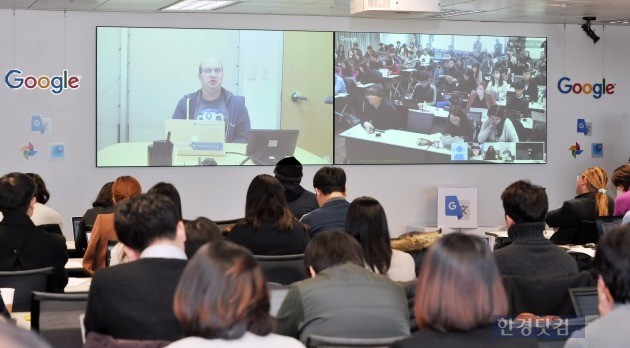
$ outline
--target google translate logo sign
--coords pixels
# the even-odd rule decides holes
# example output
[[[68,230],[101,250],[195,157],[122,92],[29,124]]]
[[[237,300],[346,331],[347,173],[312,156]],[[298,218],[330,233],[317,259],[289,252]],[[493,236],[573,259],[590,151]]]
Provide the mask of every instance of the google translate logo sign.
[[[34,146],[30,141],[27,146],[22,146],[20,149],[20,151],[22,151],[24,158],[29,159],[29,157],[33,157],[34,156],[39,152],[34,149]]]
[[[40,132],[40,134],[44,134],[48,129],[48,122],[45,120],[39,115],[32,115],[31,118],[31,131],[36,132]]]
[[[469,215],[468,214],[468,209],[470,205],[468,201],[459,201],[457,196],[451,195],[447,195],[445,198],[445,216],[456,216],[458,220],[468,220]]]

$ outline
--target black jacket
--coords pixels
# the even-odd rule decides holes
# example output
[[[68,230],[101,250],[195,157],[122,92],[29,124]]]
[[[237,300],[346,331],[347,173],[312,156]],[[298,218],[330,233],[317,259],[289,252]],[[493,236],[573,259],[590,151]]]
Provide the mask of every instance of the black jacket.
[[[289,208],[294,216],[299,220],[304,215],[320,207],[319,206],[315,194],[306,190],[298,183],[290,183],[282,182],[286,199],[288,203]]]

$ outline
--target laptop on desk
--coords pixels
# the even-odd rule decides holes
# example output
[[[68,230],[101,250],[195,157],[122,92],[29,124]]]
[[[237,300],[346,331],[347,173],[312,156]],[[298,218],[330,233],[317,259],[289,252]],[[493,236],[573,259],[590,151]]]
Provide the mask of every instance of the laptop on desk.
[[[600,216],[595,219],[597,230],[600,237],[607,233],[611,230],[622,224],[623,216]]]
[[[173,143],[178,155],[209,156],[221,156],[225,155],[224,144],[225,146],[225,122],[214,120],[196,120],[174,119],[167,119],[165,122],[165,139],[170,131],[171,136],[170,139]]]
[[[299,130],[257,130],[251,129],[246,151],[246,155],[256,164],[269,165],[274,165],[280,160],[286,157],[293,156],[297,142]]]
[[[75,243],[76,243],[78,236],[79,230],[79,226],[82,219],[82,217],[72,217],[72,222],[73,234]]]
[[[599,303],[598,298],[597,287],[582,287],[580,288],[569,288],[569,295],[574,309],[577,316],[599,316],[600,314],[598,308]]]

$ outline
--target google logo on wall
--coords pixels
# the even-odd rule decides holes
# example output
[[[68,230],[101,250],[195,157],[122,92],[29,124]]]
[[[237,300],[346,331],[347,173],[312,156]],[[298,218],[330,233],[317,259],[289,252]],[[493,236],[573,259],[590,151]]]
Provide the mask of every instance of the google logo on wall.
[[[557,85],[558,89],[561,93],[566,94],[573,92],[575,94],[592,94],[593,98],[597,99],[601,98],[605,94],[614,94],[614,89],[617,84],[611,83],[606,84],[605,78],[603,78],[601,83],[581,83],[577,82],[575,83],[571,83],[571,79],[567,76],[560,78]]]
[[[16,90],[23,87],[30,90],[38,88],[44,90],[50,89],[53,94],[58,95],[67,89],[79,89],[80,76],[69,75],[68,70],[63,70],[62,75],[58,75],[52,76],[42,75],[38,77],[30,75],[22,76],[22,71],[18,69],[12,69],[7,72],[4,80],[6,85],[10,88]]]

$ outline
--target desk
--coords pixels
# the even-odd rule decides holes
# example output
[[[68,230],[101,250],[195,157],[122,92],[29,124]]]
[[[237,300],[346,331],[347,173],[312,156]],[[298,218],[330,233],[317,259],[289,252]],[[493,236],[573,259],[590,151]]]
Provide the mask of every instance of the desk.
[[[73,241],[66,241],[66,246],[68,251],[72,251],[76,250],[75,242]]]
[[[541,103],[534,102],[530,102],[529,105],[529,109],[532,110],[543,112],[547,111],[546,110],[546,105],[545,105]],[[501,101],[497,101],[497,105],[499,105],[505,107],[506,105],[506,100],[499,100]]]
[[[147,148],[153,142],[132,142],[128,143],[120,143],[114,144],[102,149],[97,152],[97,166],[114,167],[143,167],[147,166],[148,153]],[[244,154],[246,149],[247,144],[239,143],[225,143],[226,156],[174,156],[174,166],[199,166],[200,161],[206,158],[211,157],[215,159],[218,165],[240,165],[242,161],[246,158]],[[330,162],[306,150],[296,147],[293,155],[303,164],[330,164]],[[251,161],[247,161],[246,165],[252,165]]]
[[[73,270],[83,270],[82,262],[82,258],[69,258],[68,261],[65,266],[65,269],[70,271]]]

